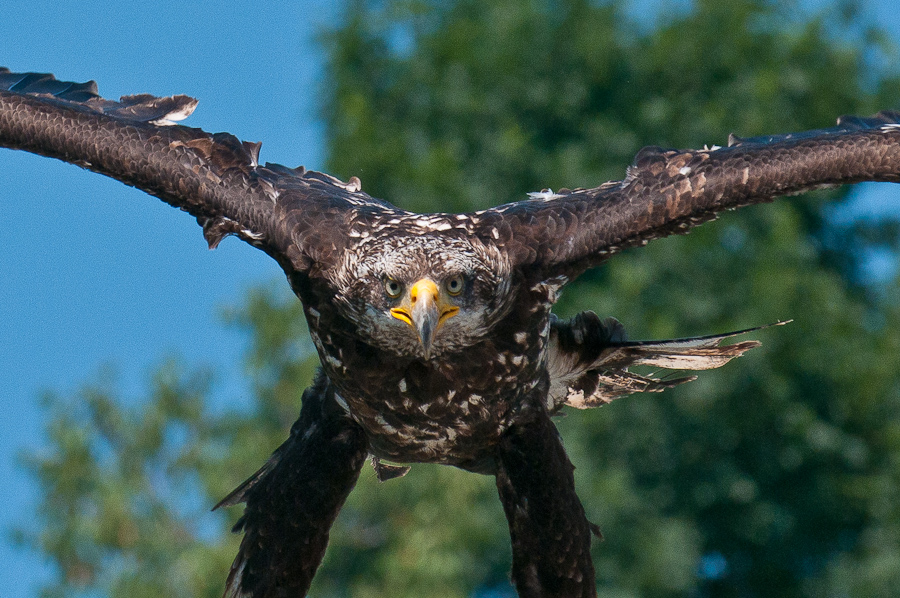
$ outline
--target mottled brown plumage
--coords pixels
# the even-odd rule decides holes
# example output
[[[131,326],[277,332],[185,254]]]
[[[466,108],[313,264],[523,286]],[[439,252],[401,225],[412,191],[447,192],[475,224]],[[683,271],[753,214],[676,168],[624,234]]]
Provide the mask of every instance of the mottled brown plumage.
[[[738,333],[673,341],[629,342],[620,323],[585,312],[568,321],[557,320],[550,310],[563,284],[620,251],[669,234],[683,233],[722,211],[821,186],[871,180],[900,182],[900,112],[883,112],[871,118],[842,118],[836,127],[798,134],[730,140],[729,147],[682,151],[644,148],[623,180],[588,189],[535,192],[530,199],[471,214],[412,214],[365,194],[355,176],[346,183],[322,173],[258,163],[260,144],[172,124],[192,112],[197,102],[187,97],[126,96],[117,102],[100,98],[95,83],[72,84],[39,74],[15,74],[0,68],[0,145],[69,161],[137,187],[197,217],[210,248],[233,234],[277,259],[302,303],[323,370],[302,398],[301,416],[271,460],[219,505],[247,504],[235,530],[245,534],[227,582],[226,595],[259,598],[305,595],[323,555],[331,525],[369,456],[381,480],[405,475],[408,463],[439,462],[495,477],[512,536],[514,584],[521,596],[595,596],[589,538],[598,529],[588,522],[574,488],[572,468],[549,416],[566,406],[590,408],[634,392],[657,391],[694,379],[636,375],[628,367],[644,364],[663,369],[700,370],[718,367],[758,344],[751,340],[724,346],[720,342]]]

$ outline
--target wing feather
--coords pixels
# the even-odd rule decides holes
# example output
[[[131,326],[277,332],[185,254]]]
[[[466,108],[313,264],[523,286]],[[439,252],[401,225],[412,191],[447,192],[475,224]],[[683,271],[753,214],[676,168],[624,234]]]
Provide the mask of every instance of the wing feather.
[[[313,386],[304,393],[300,417],[292,428],[289,439],[275,451],[268,463],[213,508],[246,503],[245,511],[234,527],[235,532],[243,532],[244,536],[226,583],[225,598],[276,598],[284,596],[305,596],[324,554],[333,522],[357,480],[368,451],[365,433],[336,403],[326,378],[320,374]]]
[[[595,575],[590,550],[592,534],[600,537],[600,529],[587,520],[584,509],[575,491],[573,467],[566,454],[557,431],[544,410],[536,408],[531,418],[521,417],[503,436],[498,446],[496,483],[510,531],[513,558],[511,578],[521,598],[591,598],[596,596]]]
[[[196,216],[211,248],[231,233],[271,254],[289,273],[333,260],[343,252],[351,224],[410,215],[362,192],[357,178],[344,182],[322,173],[258,163],[260,144],[244,142],[227,133],[208,134],[202,130],[171,124],[193,112],[197,101],[184,95],[161,98],[143,94],[112,101],[101,98],[93,81],[79,84],[61,81],[48,74],[16,74],[0,67],[0,146],[29,151],[71,162],[112,177],[150,193]],[[683,233],[723,211],[822,186],[865,181],[900,181],[900,111],[886,111],[869,118],[841,117],[836,127],[807,132],[742,139],[732,135],[729,147],[698,150],[665,150],[651,146],[639,152],[624,181],[606,183],[594,189],[536,193],[533,198],[468,215],[466,230],[505,251],[514,266],[539,268],[549,276],[574,275],[619,251],[670,234]]]
[[[0,147],[23,150],[73,163],[140,189],[195,216],[211,249],[231,233],[274,256],[286,271],[306,271],[313,263],[328,262],[346,242],[346,223],[360,212],[400,212],[394,208],[361,192],[358,178],[345,183],[326,174],[273,164],[259,165],[260,143],[244,142],[227,133],[211,134],[199,129],[172,124],[192,113],[198,101],[183,95],[160,98],[145,94],[122,97],[119,101],[106,100],[98,94],[96,82],[78,83],[59,81],[49,74],[29,73],[19,74],[0,67]]]
[[[720,211],[773,200],[777,196],[800,193],[819,187],[866,181],[900,182],[900,111],[885,111],[869,118],[841,117],[836,127],[800,133],[742,139],[732,136],[730,146],[691,150],[667,150],[656,147],[643,148],[637,155],[624,181],[606,183],[595,189],[534,193],[531,199],[501,206],[478,214],[475,233],[502,246],[516,266],[541,268],[549,276],[578,274],[586,268],[597,265],[624,248],[642,245],[655,238],[688,232],[694,226],[715,218]]]

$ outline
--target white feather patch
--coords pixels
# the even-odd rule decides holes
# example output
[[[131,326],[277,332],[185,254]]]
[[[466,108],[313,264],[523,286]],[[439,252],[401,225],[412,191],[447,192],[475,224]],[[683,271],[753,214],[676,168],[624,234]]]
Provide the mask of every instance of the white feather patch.
[[[527,194],[530,199],[533,199],[547,201],[562,198],[563,196],[555,193],[550,189],[544,189],[538,192],[528,192]]]
[[[197,106],[197,101],[195,100],[192,102],[186,103],[176,110],[174,110],[157,119],[150,121],[150,124],[161,126],[171,126],[191,115]]]

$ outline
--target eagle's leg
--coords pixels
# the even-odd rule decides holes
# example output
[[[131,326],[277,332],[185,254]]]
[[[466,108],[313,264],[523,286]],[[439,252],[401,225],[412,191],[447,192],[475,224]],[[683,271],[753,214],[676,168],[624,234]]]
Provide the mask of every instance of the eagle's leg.
[[[362,429],[350,419],[337,403],[327,378],[320,373],[314,385],[304,392],[300,417],[292,427],[289,439],[280,446],[265,465],[217,506],[246,503],[245,511],[233,531],[244,531],[244,537],[228,578],[225,594],[227,598],[238,597],[267,598],[305,596],[324,554],[332,524],[357,479],[368,452],[366,437]]]
[[[586,518],[584,510],[575,492],[573,473],[574,468],[567,457],[556,429],[544,409],[536,409],[535,415],[525,422],[519,421],[506,432],[499,444],[496,479],[500,496],[509,525],[513,552],[512,580],[521,598],[586,598],[596,596],[594,571],[590,553],[592,526]]]

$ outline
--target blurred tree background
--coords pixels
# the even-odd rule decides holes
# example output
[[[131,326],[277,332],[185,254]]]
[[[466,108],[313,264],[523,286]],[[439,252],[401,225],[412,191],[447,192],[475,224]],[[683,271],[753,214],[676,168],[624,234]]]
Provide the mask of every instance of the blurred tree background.
[[[557,421],[576,469],[576,482],[590,519],[600,525],[607,539],[593,546],[601,597],[895,596],[900,581],[900,306],[896,275],[868,268],[873,252],[897,252],[898,222],[854,217],[845,188],[724,215],[720,222],[628,252],[569,286],[557,311],[565,316],[586,308],[621,319],[635,339],[714,333],[795,317],[794,324],[756,334],[765,344],[741,360],[664,395],[637,395],[591,412],[571,412]],[[725,141],[728,132],[753,135],[827,126],[836,115],[900,107],[900,79],[889,63],[898,56],[877,31],[858,23],[851,2],[800,19],[797,3],[759,0],[696,0],[667,22],[628,19],[621,3],[580,0],[381,0],[354,0],[337,27],[323,37],[329,58],[322,111],[327,124],[328,170],[341,177],[359,175],[369,193],[417,211],[466,211],[524,198],[527,190],[594,185],[624,176],[624,168],[643,144],[691,148]],[[256,388],[250,404],[235,411],[216,406],[210,395],[212,374],[173,363],[163,366],[141,400],[123,401],[105,377],[71,397],[49,396],[51,450],[29,459],[45,493],[38,523],[20,534],[56,561],[60,574],[45,596],[219,596],[239,539],[227,533],[240,512],[207,514],[208,508],[259,467],[286,435],[316,365],[298,306],[281,282],[253,293],[225,318],[250,338],[245,367]],[[447,468],[417,465],[404,479],[379,484],[367,467],[338,521],[312,596],[510,597],[508,532],[492,479]]]

